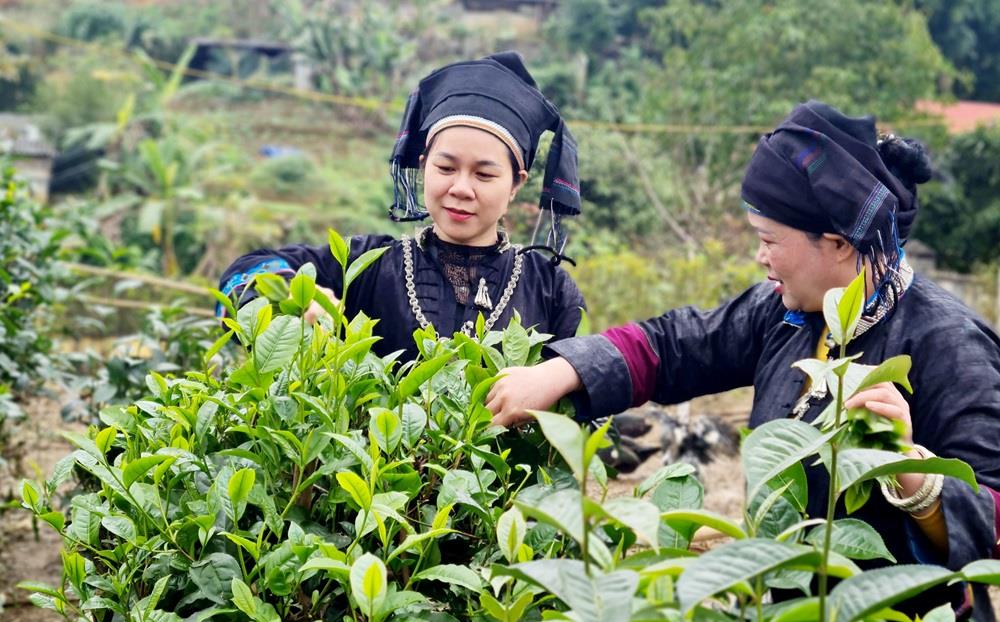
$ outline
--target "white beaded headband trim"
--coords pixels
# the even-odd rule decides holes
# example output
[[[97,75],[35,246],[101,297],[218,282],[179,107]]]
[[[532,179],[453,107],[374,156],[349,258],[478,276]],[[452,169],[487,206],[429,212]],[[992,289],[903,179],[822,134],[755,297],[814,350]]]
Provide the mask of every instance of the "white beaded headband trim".
[[[427,144],[429,144],[435,135],[443,129],[456,126],[469,126],[489,132],[504,142],[514,155],[520,170],[525,170],[525,165],[520,146],[509,131],[498,123],[481,117],[470,115],[453,115],[442,118],[431,126],[427,134]]]

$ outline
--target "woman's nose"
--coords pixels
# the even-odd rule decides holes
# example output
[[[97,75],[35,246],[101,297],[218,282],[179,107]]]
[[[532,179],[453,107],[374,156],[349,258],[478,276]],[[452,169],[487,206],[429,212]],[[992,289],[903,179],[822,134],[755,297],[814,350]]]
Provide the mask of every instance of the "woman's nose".
[[[449,190],[449,194],[457,198],[466,199],[470,199],[474,197],[474,193],[468,175],[460,174],[455,177],[454,181]]]
[[[764,242],[759,242],[755,257],[756,262],[762,265],[767,265],[766,260],[766,248]]]

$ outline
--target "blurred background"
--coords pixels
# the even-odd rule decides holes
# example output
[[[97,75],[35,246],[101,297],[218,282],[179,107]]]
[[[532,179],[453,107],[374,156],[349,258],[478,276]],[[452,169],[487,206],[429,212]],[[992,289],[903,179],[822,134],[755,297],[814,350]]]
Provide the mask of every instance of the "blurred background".
[[[0,502],[15,509],[18,477],[46,470],[67,451],[55,430],[95,422],[102,407],[142,399],[147,373],[204,369],[218,333],[209,292],[230,260],[251,249],[293,242],[324,242],[328,226],[342,233],[409,231],[386,218],[391,192],[387,162],[406,96],[424,74],[444,64],[513,48],[522,54],[544,93],[560,107],[578,142],[584,214],[569,224],[572,274],[588,300],[593,331],[683,304],[713,306],[764,276],[752,260],[755,244],[740,206],[739,181],[757,140],[800,102],[815,97],[853,114],[875,114],[883,131],[919,138],[929,146],[936,166],[934,180],[921,189],[922,207],[907,253],[916,266],[965,300],[995,326],[1000,319],[1000,0],[427,0],[371,2],[356,0],[0,0]],[[58,575],[58,542],[44,550],[4,517],[8,528],[0,533],[0,577],[5,562],[29,579]],[[505,222],[517,243],[529,240],[538,206],[529,201],[515,205]],[[540,154],[523,198],[537,197],[545,157]],[[745,414],[746,393],[715,409]],[[0,579],[0,612],[10,588]]]

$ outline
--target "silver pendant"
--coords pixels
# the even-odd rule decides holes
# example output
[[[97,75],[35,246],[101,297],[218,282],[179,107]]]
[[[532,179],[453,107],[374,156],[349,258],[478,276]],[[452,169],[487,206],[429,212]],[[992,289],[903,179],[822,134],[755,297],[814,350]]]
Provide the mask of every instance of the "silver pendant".
[[[477,292],[474,301],[477,306],[485,309],[492,310],[493,306],[489,294],[485,278],[480,278]]]

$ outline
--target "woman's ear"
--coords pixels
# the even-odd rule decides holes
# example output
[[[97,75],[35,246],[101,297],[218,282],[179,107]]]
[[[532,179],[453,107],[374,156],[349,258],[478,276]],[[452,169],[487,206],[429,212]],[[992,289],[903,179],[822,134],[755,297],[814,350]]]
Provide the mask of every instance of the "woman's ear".
[[[821,238],[830,243],[838,260],[848,260],[855,261],[857,250],[841,235],[833,233],[824,233]]]
[[[510,200],[513,201],[516,196],[517,192],[523,187],[526,182],[528,178],[528,173],[522,169],[516,173],[515,178],[510,197]]]

